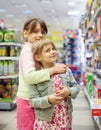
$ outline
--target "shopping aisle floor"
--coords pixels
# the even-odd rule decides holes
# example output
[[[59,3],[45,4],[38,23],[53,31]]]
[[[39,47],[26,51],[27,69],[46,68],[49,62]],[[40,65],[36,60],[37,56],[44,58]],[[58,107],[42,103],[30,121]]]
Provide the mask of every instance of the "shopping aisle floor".
[[[98,130],[97,127],[95,129],[95,125],[93,124],[95,124],[92,117],[91,116],[91,112],[89,104],[83,90],[83,88],[81,88],[81,90],[78,96],[75,100],[73,100],[74,109],[73,114],[73,130]]]
[[[81,89],[80,93],[76,99],[74,100],[73,101],[74,108],[73,117],[73,130],[96,130],[98,129],[94,127],[94,124],[93,119],[92,119],[90,110],[89,105],[86,98],[85,98],[83,90]],[[16,109],[15,109],[11,111],[0,111],[0,130],[17,130],[16,127]]]

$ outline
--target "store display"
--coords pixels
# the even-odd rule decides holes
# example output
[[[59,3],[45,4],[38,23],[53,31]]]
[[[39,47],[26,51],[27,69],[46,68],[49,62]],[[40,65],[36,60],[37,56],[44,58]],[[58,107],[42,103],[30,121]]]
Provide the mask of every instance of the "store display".
[[[101,5],[98,3],[101,1],[97,0],[93,0],[88,4],[87,2],[87,7],[90,7],[85,9],[87,9],[85,16],[86,16],[86,19],[83,25],[84,26],[82,31],[83,33],[85,29],[85,45],[86,57],[85,55],[86,61],[86,66],[87,66],[83,74],[84,74],[83,78],[87,78],[87,80],[83,80],[85,79],[82,80],[87,82],[85,83],[84,81],[84,91],[86,95],[89,102],[92,114],[92,116],[99,129],[101,128],[101,94]]]
[[[23,28],[22,24],[27,17],[35,16],[40,17],[40,16],[47,22],[48,32],[47,38],[51,40],[55,43],[57,50],[57,58],[56,63],[63,63],[67,65],[71,70],[75,79],[80,86],[81,91],[79,96],[76,104],[74,102],[74,113],[75,117],[74,119],[73,129],[77,130],[82,129],[90,129],[101,130],[101,0],[74,0],[72,1],[68,0],[64,0],[60,2],[57,0],[38,0],[31,2],[18,0],[14,1],[6,1],[8,2],[1,1],[0,17],[0,108],[2,121],[0,127],[1,130],[5,124],[7,129],[16,129],[17,126],[14,124],[12,125],[12,120],[16,122],[15,113],[16,115],[16,108],[13,112],[8,110],[13,110],[16,106],[16,92],[17,94],[19,75],[18,76],[19,69],[18,64],[20,51],[22,46],[23,41],[23,37],[21,33]],[[5,118],[8,112],[12,119],[11,122],[6,122]],[[77,103],[80,109],[82,105],[82,110],[79,111],[75,109]],[[82,120],[82,122],[78,123],[78,120]],[[32,16],[32,15],[34,11],[34,16]],[[84,111],[86,107],[86,112]],[[85,101],[88,99],[88,102]],[[7,27],[6,29],[5,24]],[[85,5],[86,2],[86,7]],[[4,117],[4,122],[3,120]]]
[[[71,70],[77,82],[80,84],[81,82],[82,65],[83,55],[82,56],[83,48],[82,50],[83,43],[81,39],[82,39],[81,36],[80,30],[78,30],[66,29],[63,35],[63,42],[64,58],[64,63],[67,64],[67,65]]]
[[[15,31],[13,30],[7,30],[4,34],[4,41],[7,42],[15,42]]]
[[[0,34],[0,42],[3,42],[3,31],[1,29]]]
[[[15,42],[15,31],[8,31],[10,32],[6,31],[6,32],[2,30],[3,39],[0,42],[0,109],[7,110],[11,110],[16,107],[15,99],[18,85],[18,58],[20,51],[22,45],[18,43]]]

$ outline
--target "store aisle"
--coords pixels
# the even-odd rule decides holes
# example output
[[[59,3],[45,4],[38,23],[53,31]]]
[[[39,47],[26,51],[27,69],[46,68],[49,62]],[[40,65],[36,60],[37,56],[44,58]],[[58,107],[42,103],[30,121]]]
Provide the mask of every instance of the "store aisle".
[[[98,130],[94,128],[94,125],[93,120],[91,116],[89,105],[86,98],[85,98],[83,90],[81,88],[81,91],[77,98],[74,100],[73,101],[74,108],[73,117],[73,130]],[[17,130],[16,127],[16,109],[12,111],[0,111],[0,130]]]
[[[81,90],[78,96],[75,100],[73,100],[74,109],[73,114],[73,130],[97,130],[97,128],[95,128],[94,122],[92,116],[91,118],[91,113],[89,105],[84,93],[83,89],[81,87]]]

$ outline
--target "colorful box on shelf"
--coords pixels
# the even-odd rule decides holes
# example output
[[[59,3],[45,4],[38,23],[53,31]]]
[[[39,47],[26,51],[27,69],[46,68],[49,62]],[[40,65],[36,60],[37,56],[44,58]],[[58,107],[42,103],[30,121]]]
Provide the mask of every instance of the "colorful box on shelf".
[[[101,116],[101,109],[92,109],[92,116]]]
[[[13,97],[11,98],[0,98],[0,103],[3,102],[7,103],[6,102],[8,103],[9,101],[9,103],[15,100],[16,98],[17,97]]]
[[[101,88],[99,88],[98,91],[98,99],[101,99]]]
[[[99,39],[101,39],[101,15],[100,15],[97,21],[97,30]]]
[[[101,99],[95,98],[97,99],[93,99],[91,104],[92,112],[92,116],[101,116]]]

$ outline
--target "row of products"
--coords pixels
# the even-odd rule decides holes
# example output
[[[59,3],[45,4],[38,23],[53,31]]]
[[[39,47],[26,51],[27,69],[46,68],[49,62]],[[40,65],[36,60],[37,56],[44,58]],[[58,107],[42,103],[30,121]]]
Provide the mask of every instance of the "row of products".
[[[78,38],[69,38],[69,41],[65,41],[63,44],[63,48],[65,53],[64,56],[64,58],[66,61],[65,60],[66,64],[70,63],[68,64],[74,64],[72,65],[78,64],[79,65],[81,61],[82,55],[80,55],[80,54],[82,50],[80,43],[79,45],[80,41],[80,39],[78,44]]]
[[[15,42],[15,31],[13,30],[5,30],[7,31],[3,30],[0,30],[0,42]]]
[[[21,47],[15,46],[0,46],[0,56],[19,56],[20,51]]]
[[[7,99],[15,97],[16,96],[17,88],[17,83],[18,85],[17,81],[18,83],[17,79],[0,79],[0,100],[2,100],[4,98],[9,98]]]
[[[101,46],[97,46],[99,47],[96,47],[96,49],[94,49],[93,53],[94,51],[94,56],[93,54],[94,58],[94,62],[93,65],[94,69],[100,69],[101,71]]]
[[[5,61],[0,61],[0,76],[4,76],[16,74],[18,71],[18,62],[17,61],[7,60],[3,60]]]
[[[87,16],[85,20],[85,25],[84,23],[85,28],[85,32],[88,27],[88,32],[86,34],[86,38],[92,38],[92,36],[95,40],[96,38],[101,40],[101,15],[100,11],[101,11],[100,7],[101,3],[101,0],[93,0],[92,3],[92,4],[91,6],[89,11],[89,7],[91,5],[88,6],[87,11],[85,15],[86,16]]]
[[[83,54],[82,56],[83,49],[83,45],[84,43],[82,42],[81,35],[81,31],[79,30],[71,30],[67,29],[64,31],[63,38],[63,50],[64,54],[63,52],[64,56],[63,54],[64,63],[67,64],[67,65],[71,70],[74,76],[76,81],[79,83],[81,83],[81,75],[82,71],[81,66],[82,68],[82,64]]]

